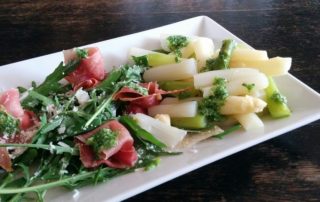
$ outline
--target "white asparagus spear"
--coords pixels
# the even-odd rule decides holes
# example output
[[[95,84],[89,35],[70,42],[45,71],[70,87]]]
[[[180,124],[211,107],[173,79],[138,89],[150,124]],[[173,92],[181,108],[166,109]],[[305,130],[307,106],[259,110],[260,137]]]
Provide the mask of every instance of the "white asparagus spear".
[[[261,99],[246,95],[247,96],[231,96],[227,97],[225,102],[223,106],[220,109],[220,113],[224,115],[244,114],[261,112],[265,107],[266,107],[267,103]]]
[[[238,61],[231,61],[230,66],[234,69],[238,68],[239,67],[245,67],[257,69],[269,76],[277,76],[286,74],[290,70],[292,62],[292,58],[288,57],[273,57],[275,58],[271,58],[268,60],[258,60]]]
[[[138,124],[144,129],[153,135],[158,139],[165,144],[170,148],[174,148],[186,135],[187,131],[170,126],[158,120],[144,114],[139,113],[132,115],[132,117],[137,120]]]
[[[193,77],[193,75],[197,74],[197,68],[196,61],[193,59],[187,59],[180,62],[181,63],[172,64],[157,66],[157,67],[146,70],[143,76],[143,77],[146,82],[153,81],[162,81],[179,80],[191,78]]]
[[[154,116],[157,114],[167,114],[171,117],[194,117],[197,113],[197,108],[198,106],[197,101],[189,101],[191,102],[186,102],[175,104],[168,104],[158,105],[148,108],[148,113],[150,116]]]
[[[267,53],[268,52],[264,50],[246,49],[240,48],[236,48],[233,52],[231,58],[231,62],[234,61],[240,61],[257,60],[267,60],[269,59]]]
[[[251,130],[265,127],[261,119],[254,113],[249,113],[247,114],[242,114],[234,115],[234,118],[242,125],[245,130]]]
[[[263,89],[267,88],[269,81],[268,83],[268,78],[262,73],[258,73],[254,76],[241,76],[229,82],[227,82],[226,87],[229,94],[230,95],[237,95],[256,94],[254,93]],[[208,86],[201,89],[203,92],[203,97],[206,97],[210,95],[212,86]],[[253,83],[253,85],[252,89],[248,89],[248,85],[252,85]],[[247,87],[244,86],[247,85]]]
[[[163,99],[160,104],[176,104],[186,102],[195,101],[199,101],[203,99],[202,97],[192,97],[184,99],[180,99],[173,97],[167,97]]]
[[[212,39],[207,38],[203,37],[199,37],[192,42],[192,44],[196,58],[197,62],[198,70],[200,70],[206,65],[206,61],[212,57],[214,53],[214,45]]]
[[[220,70],[210,71],[202,73],[196,74],[193,76],[194,80],[194,85],[196,89],[199,89],[203,87],[211,86],[213,83],[215,78],[224,78],[228,81],[234,80],[235,79],[239,77],[245,76],[252,77],[256,76],[259,72],[258,70],[250,68],[234,68],[232,69]]]

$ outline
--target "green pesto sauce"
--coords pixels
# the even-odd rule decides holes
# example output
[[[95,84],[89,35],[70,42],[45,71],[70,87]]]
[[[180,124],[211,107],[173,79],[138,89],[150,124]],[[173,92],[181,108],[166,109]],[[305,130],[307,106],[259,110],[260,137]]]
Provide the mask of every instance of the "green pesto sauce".
[[[91,146],[96,155],[97,155],[102,151],[106,149],[109,149],[117,145],[117,132],[115,132],[109,129],[103,128],[104,129],[100,129],[99,131],[89,138],[88,139],[86,143]]]
[[[176,58],[176,62],[179,62],[179,57],[181,57],[182,56],[181,49],[182,48],[187,46],[189,42],[187,38],[187,37],[180,35],[172,35],[167,38],[168,48],[175,53],[177,57]]]
[[[188,41],[187,37],[179,35],[172,35],[167,38],[168,44],[169,49],[172,51],[179,49],[180,49],[187,46],[188,45]]]
[[[222,78],[215,78],[212,89],[211,90],[211,94],[200,101],[198,109],[199,113],[205,116],[211,121],[219,121],[223,120],[224,116],[220,113],[220,108],[224,105],[225,101],[228,96],[228,93],[226,87],[226,83],[227,83],[226,79]]]
[[[287,100],[285,96],[281,95],[279,92],[275,92],[271,95],[270,99],[275,102],[277,103],[286,104],[287,104]]]
[[[132,56],[133,62],[134,60],[135,65],[140,65],[144,67],[148,67],[149,65],[148,59],[146,55],[142,56],[135,57],[137,56]]]
[[[244,86],[248,91],[249,92],[250,92],[254,89],[255,85],[254,83],[249,84],[247,83],[243,83],[242,86]]]
[[[19,127],[19,120],[15,118],[9,114],[2,110],[0,110],[0,134],[6,134],[10,135],[13,134],[18,131]]]
[[[148,95],[148,89],[144,87],[143,87],[140,85],[136,83],[132,82],[131,82],[126,86],[134,90],[140,94],[144,95]]]

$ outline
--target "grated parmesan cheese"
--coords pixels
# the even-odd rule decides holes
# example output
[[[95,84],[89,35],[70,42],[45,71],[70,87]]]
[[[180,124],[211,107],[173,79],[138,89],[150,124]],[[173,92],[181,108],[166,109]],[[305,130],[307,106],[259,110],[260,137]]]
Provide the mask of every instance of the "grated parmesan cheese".
[[[80,88],[80,89],[76,91],[75,96],[78,101],[80,105],[82,105],[88,102],[90,98],[88,93]]]
[[[72,111],[77,112],[78,111],[78,107],[74,106],[72,110]]]
[[[65,125],[61,125],[58,129],[58,134],[63,134],[64,133],[66,129]]]
[[[49,144],[49,149],[51,154],[55,153],[54,152],[55,147],[52,143],[51,141]]]

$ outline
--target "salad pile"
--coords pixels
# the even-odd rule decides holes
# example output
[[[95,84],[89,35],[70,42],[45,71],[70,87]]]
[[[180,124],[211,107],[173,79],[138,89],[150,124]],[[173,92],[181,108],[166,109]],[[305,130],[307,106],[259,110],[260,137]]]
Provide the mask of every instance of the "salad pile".
[[[249,49],[231,39],[224,40],[221,47],[215,48],[212,40],[204,37],[160,34],[161,49],[152,51],[139,48],[130,48],[127,63],[106,73],[103,57],[99,49],[94,47],[73,49],[64,51],[64,61],[40,84],[32,82],[30,88],[20,87],[8,89],[0,93],[0,201],[18,201],[32,197],[42,201],[48,189],[60,186],[72,189],[105,181],[117,176],[142,169],[147,170],[154,168],[159,164],[161,156],[181,154],[183,150],[205,139],[212,137],[220,138],[238,129],[250,130],[264,127],[260,117],[269,114],[274,118],[286,117],[291,113],[285,97],[279,91],[272,77],[286,74],[291,66],[291,58],[276,57],[269,58],[266,51]]]

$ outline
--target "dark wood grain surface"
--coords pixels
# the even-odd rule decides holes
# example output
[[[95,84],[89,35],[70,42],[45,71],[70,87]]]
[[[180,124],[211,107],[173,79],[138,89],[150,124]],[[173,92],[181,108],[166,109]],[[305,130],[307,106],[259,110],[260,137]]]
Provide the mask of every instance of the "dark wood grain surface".
[[[62,50],[68,48],[83,45],[132,33],[201,15],[206,15],[210,17],[257,49],[266,49],[273,56],[279,55],[293,57],[292,74],[317,91],[320,92],[320,51],[319,47],[320,35],[320,4],[318,0],[302,0],[298,1],[290,0],[258,0],[246,1],[242,0],[212,1],[199,0],[193,1],[172,0],[168,1],[127,0],[109,1],[88,0],[74,1],[50,1],[0,0],[0,42],[1,48],[0,65],[18,61]],[[127,201],[172,201],[192,200],[197,201],[320,201],[320,120],[308,125],[258,145],[211,164],[171,181],[129,199]]]

